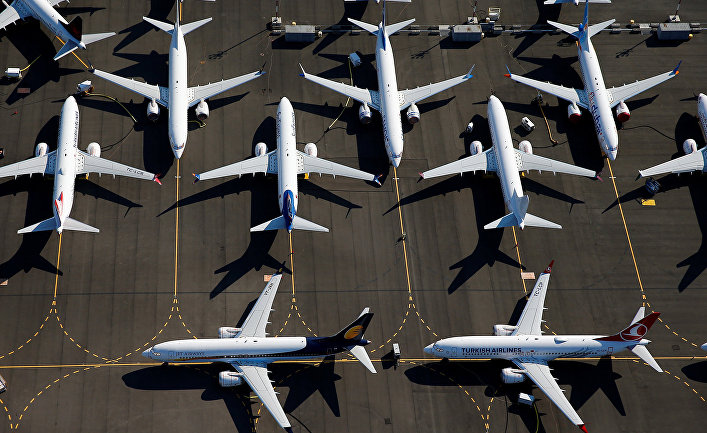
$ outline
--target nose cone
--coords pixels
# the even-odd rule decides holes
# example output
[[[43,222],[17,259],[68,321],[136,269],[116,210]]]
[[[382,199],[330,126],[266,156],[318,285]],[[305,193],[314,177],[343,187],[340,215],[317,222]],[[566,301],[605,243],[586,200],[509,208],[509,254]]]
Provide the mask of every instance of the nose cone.
[[[424,352],[430,355],[434,355],[433,343],[424,348]]]
[[[610,161],[614,161],[616,159],[618,151],[618,149],[614,149],[616,150],[610,150],[607,152],[607,156]]]
[[[152,347],[149,348],[142,352],[142,356],[149,359],[152,359],[151,355]]]
[[[179,159],[180,159],[183,153],[184,149],[184,145],[183,145],[179,148],[173,148],[173,152],[176,158]]]
[[[397,157],[395,157],[391,158],[391,162],[394,167],[396,168],[398,167],[400,163],[402,158],[399,156]]]

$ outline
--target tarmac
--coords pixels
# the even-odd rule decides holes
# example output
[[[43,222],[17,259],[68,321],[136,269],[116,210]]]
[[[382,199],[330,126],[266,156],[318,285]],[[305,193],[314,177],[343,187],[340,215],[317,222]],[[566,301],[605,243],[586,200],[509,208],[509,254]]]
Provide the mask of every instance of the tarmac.
[[[85,34],[114,30],[119,34],[55,63],[51,59],[61,45],[32,19],[0,33],[0,67],[25,66],[37,58],[21,81],[0,80],[0,142],[7,164],[29,158],[40,141],[55,147],[60,106],[82,80],[93,79],[94,93],[114,97],[137,119],[135,123],[119,104],[100,96],[80,96],[81,123],[79,148],[98,141],[106,158],[161,174],[163,185],[107,176],[78,179],[72,217],[100,229],[99,235],[75,232],[16,235],[17,230],[51,216],[51,177],[0,179],[0,370],[9,387],[0,397],[0,430],[98,432],[281,431],[248,387],[220,389],[216,376],[228,365],[160,366],[139,355],[147,346],[172,339],[216,336],[218,327],[237,325],[263,288],[265,275],[285,272],[270,318],[270,335],[307,336],[335,334],[369,305],[375,315],[366,335],[378,374],[373,375],[348,356],[319,363],[276,363],[268,367],[295,432],[568,432],[577,430],[537,388],[500,384],[501,362],[442,361],[425,356],[422,347],[447,336],[491,333],[493,324],[514,322],[534,281],[525,272],[539,273],[555,259],[544,319],[546,333],[612,334],[625,327],[641,305],[663,314],[649,334],[651,351],[665,371],[660,375],[626,351],[611,359],[563,360],[550,365],[590,432],[700,432],[707,412],[707,358],[699,346],[707,340],[703,314],[707,301],[707,180],[703,175],[660,176],[661,192],[650,198],[636,172],[679,155],[686,137],[705,145],[696,120],[696,94],[703,91],[707,41],[701,32],[688,42],[667,43],[639,33],[601,34],[593,38],[608,87],[670,71],[682,59],[680,75],[628,102],[633,118],[619,129],[619,157],[610,164],[601,155],[588,114],[576,126],[568,123],[565,103],[545,94],[541,113],[534,90],[503,77],[506,70],[568,86],[581,87],[574,41],[560,34],[497,35],[472,44],[453,43],[446,35],[402,34],[392,37],[399,88],[409,88],[464,74],[475,63],[474,79],[420,103],[421,123],[404,126],[406,143],[401,166],[395,171],[385,157],[379,115],[368,127],[357,122],[358,104],[297,76],[300,62],[310,73],[376,88],[373,36],[329,31],[313,43],[292,45],[267,30],[275,2],[184,2],[183,23],[212,16],[215,20],[187,36],[190,86],[265,69],[266,76],[214,98],[205,128],[192,121],[184,157],[177,163],[168,147],[165,111],[155,125],[146,120],[146,101],[85,71],[90,66],[157,84],[166,84],[169,37],[141,20],[142,15],[171,22],[175,16],[174,2],[125,0],[103,8],[78,0],[59,8],[68,19],[81,15]],[[278,215],[276,177],[261,175],[193,184],[191,175],[249,157],[258,141],[274,149],[276,104],[285,95],[294,103],[299,145],[314,141],[321,157],[383,175],[382,186],[349,179],[314,176],[300,181],[299,215],[330,228],[331,233],[287,232],[250,233],[248,228]],[[505,104],[514,140],[531,140],[534,153],[600,171],[600,180],[532,172],[523,178],[532,213],[563,225],[564,229],[483,230],[483,225],[506,213],[498,181],[492,173],[420,181],[418,173],[464,156],[472,139],[490,146],[485,101],[492,92]],[[381,18],[378,4],[293,0],[279,4],[283,23],[313,24],[326,29],[351,17],[376,24]],[[501,24],[530,26],[548,19],[577,24],[584,11],[571,5],[541,7],[542,0],[479,2],[479,17],[484,20],[488,6],[501,7]],[[414,18],[421,27],[463,23],[472,13],[473,2],[429,1],[387,5],[389,23]],[[675,12],[675,0],[590,6],[590,22],[661,22]],[[707,1],[683,3],[679,12],[684,21],[707,23]],[[364,64],[350,71],[344,57],[357,50]],[[535,407],[515,403],[519,391],[535,394]],[[390,346],[398,341],[403,357],[395,367]],[[528,135],[519,125],[524,115],[537,127]],[[462,134],[469,120],[476,125],[471,135]]]

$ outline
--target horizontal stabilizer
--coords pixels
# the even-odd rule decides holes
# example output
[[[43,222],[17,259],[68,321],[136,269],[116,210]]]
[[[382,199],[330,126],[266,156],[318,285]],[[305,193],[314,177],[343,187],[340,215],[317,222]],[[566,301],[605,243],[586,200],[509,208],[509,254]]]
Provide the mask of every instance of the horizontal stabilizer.
[[[256,232],[270,230],[288,229],[284,216],[280,216],[271,220],[254,227],[249,230],[252,232]],[[329,229],[319,225],[297,216],[294,216],[292,227],[294,229],[314,231],[328,232]]]
[[[415,21],[415,19],[411,19],[403,22],[392,24],[387,25],[385,26],[385,30],[388,35],[392,35],[411,24]]]
[[[348,21],[357,26],[369,32],[374,35],[378,36],[378,27],[374,25],[350,18],[348,18]]]
[[[513,213],[510,213],[492,222],[485,225],[483,229],[490,229],[508,227],[514,226],[518,226],[518,221]]]
[[[17,234],[24,234],[34,232],[47,231],[51,231],[57,229],[55,217],[50,218],[22,229],[18,230]]]
[[[183,35],[185,35],[211,21],[213,19],[210,17],[205,19],[204,19],[194,22],[186,24],[181,25],[181,27]]]
[[[71,218],[66,218],[64,222],[63,229],[67,230],[78,231],[97,233],[100,231],[96,228],[89,225],[73,219]]]
[[[371,372],[375,374],[376,371],[370,359],[368,354],[363,346],[356,345],[349,349],[350,353],[360,362]]]
[[[57,61],[58,60],[68,54],[79,48],[79,44],[78,46],[73,40],[68,40],[63,46],[57,53],[54,57],[53,60]]]
[[[658,372],[663,372],[662,368],[658,364],[652,356],[645,345],[637,345],[630,349],[630,350],[647,364]]]
[[[295,216],[293,220],[293,229],[305,230],[312,231],[329,232],[329,229],[320,225],[297,216]]]
[[[592,25],[589,28],[589,33],[588,35],[590,38],[603,30],[608,27],[615,22],[615,18],[598,24]]]
[[[112,36],[116,34],[115,32],[107,32],[105,33],[87,34],[83,36],[81,40],[84,45],[87,45],[107,38]]]
[[[611,0],[545,0],[544,4],[547,5],[553,5],[567,3],[573,3],[576,5],[579,3],[583,3],[587,2],[592,3],[600,3],[607,4],[611,3]]]
[[[579,29],[576,27],[556,22],[548,20],[547,23],[554,27],[579,39]]]
[[[174,25],[169,23],[163,22],[152,18],[146,17],[143,16],[143,20],[151,24],[161,30],[162,30],[171,35],[174,29]]]
[[[524,226],[538,227],[558,229],[562,229],[562,226],[553,222],[544,219],[528,213],[525,215],[524,222]]]

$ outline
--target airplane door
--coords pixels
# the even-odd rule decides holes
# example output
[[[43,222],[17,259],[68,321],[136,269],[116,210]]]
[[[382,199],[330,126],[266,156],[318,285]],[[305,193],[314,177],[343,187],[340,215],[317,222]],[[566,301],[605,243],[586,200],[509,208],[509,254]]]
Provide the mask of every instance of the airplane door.
[[[613,346],[609,346],[607,350],[607,354],[610,355],[612,354],[614,349]]]
[[[168,354],[168,359],[175,359],[175,356],[173,351],[169,351]]]
[[[452,349],[452,355],[454,358],[457,354],[457,349],[458,348],[454,347]]]

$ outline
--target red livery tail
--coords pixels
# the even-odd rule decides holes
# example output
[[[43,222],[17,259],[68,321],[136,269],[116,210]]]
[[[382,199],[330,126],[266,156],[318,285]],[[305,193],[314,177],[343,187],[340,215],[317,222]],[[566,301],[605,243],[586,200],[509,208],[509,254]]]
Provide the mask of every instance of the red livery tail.
[[[645,335],[657,319],[660,314],[659,312],[653,312],[647,316],[633,322],[627,327],[617,334],[610,336],[595,339],[598,341],[615,341],[638,342],[642,340]]]

